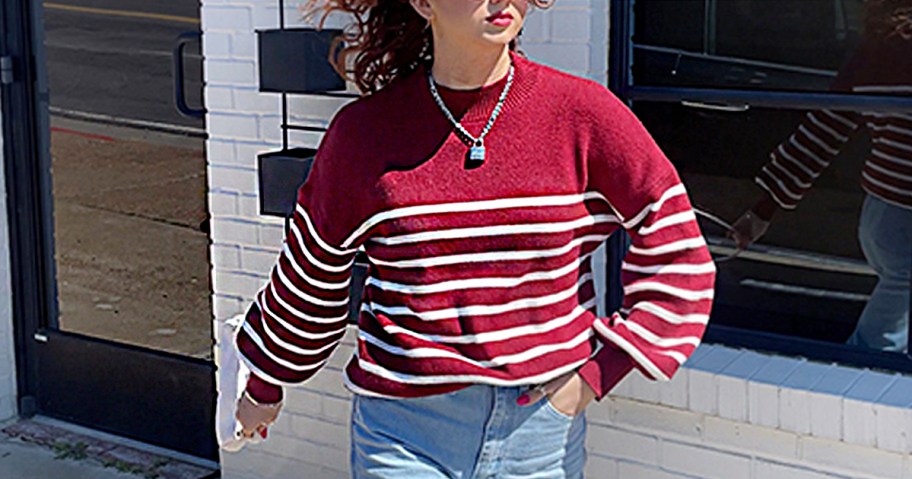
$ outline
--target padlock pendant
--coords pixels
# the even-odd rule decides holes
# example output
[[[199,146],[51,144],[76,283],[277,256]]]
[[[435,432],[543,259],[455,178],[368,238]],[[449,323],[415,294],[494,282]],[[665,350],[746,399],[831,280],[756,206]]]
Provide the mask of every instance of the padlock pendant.
[[[477,144],[470,147],[469,156],[469,161],[481,163],[485,161],[485,147],[481,144]]]

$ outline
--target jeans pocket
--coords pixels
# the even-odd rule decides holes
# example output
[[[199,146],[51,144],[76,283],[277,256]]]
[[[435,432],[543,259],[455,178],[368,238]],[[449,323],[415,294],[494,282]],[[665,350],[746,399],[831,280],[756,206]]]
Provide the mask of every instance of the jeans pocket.
[[[576,419],[575,415],[566,414],[555,407],[548,396],[545,396],[542,400],[544,403],[544,408],[553,416],[563,421],[570,422]]]

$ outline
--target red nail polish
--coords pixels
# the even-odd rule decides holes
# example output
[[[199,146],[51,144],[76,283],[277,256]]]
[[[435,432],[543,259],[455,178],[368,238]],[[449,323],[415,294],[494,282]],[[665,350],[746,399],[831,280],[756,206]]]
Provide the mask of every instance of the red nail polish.
[[[527,405],[530,401],[530,397],[527,395],[522,395],[516,401],[518,405],[523,406]]]
[[[260,433],[262,438],[265,439],[267,438],[267,429],[265,428],[263,429],[262,429]]]

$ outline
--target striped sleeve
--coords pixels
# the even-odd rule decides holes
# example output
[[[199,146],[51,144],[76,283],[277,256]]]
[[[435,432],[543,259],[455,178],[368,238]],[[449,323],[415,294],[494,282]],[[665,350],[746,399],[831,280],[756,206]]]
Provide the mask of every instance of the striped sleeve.
[[[346,169],[338,125],[331,123],[320,146],[307,179],[298,191],[296,206],[281,251],[266,283],[256,295],[235,340],[241,359],[252,372],[246,390],[255,400],[270,403],[282,400],[284,386],[293,386],[309,379],[324,365],[345,333],[349,310],[349,295],[355,255],[362,240],[356,233],[364,207]]]
[[[595,122],[596,130],[590,134],[588,165],[588,189],[600,192],[612,208],[631,238],[632,244],[622,264],[621,278],[624,292],[622,309],[607,317],[596,317],[592,328],[604,346],[579,372],[600,399],[633,368],[650,380],[668,381],[699,345],[708,321],[713,299],[716,269],[697,223],[688,195],[675,169],[643,126],[630,110],[612,95],[601,102],[602,120]]]
[[[807,113],[802,122],[789,138],[776,147],[770,154],[770,158],[755,178],[756,184],[764,190],[784,209],[794,209],[822,172],[838,155],[842,147],[851,137],[861,123],[860,114],[848,111],[821,110]]]

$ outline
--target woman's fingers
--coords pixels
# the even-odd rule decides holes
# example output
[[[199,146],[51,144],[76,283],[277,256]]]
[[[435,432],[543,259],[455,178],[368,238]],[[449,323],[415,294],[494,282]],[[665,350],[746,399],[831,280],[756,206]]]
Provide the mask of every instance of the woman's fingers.
[[[569,373],[554,379],[535,388],[531,389],[522,395],[517,400],[517,405],[524,406],[534,404],[547,396],[552,394],[558,390],[571,378],[573,373]]]

